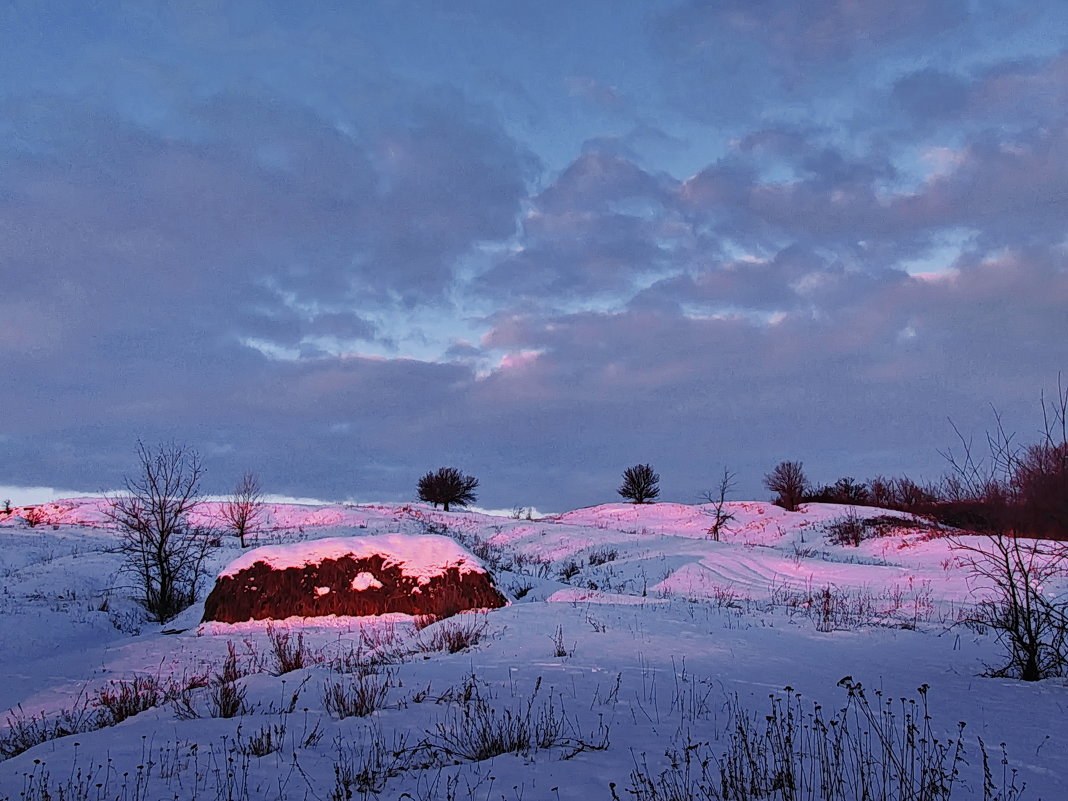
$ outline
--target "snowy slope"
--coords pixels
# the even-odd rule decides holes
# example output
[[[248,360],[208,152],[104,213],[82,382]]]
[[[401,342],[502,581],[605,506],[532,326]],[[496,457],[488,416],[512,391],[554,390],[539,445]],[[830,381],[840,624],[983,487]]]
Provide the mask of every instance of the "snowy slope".
[[[828,544],[826,528],[849,512],[846,507],[812,504],[793,514],[760,502],[729,504],[734,519],[719,543],[708,539],[708,506],[611,504],[530,521],[412,506],[270,506],[268,527],[256,544],[286,544],[331,538],[433,533],[453,537],[485,562],[517,603],[487,614],[463,615],[417,631],[410,617],[293,619],[281,623],[198,626],[199,603],[165,627],[145,624],[122,578],[99,498],[54,503],[41,524],[29,529],[20,511],[0,523],[0,709],[10,709],[0,744],[66,720],[86,731],[45,741],[0,763],[0,799],[55,797],[59,786],[76,798],[400,798],[575,799],[656,798],[640,779],[672,769],[668,752],[722,755],[740,711],[763,721],[773,694],[789,703],[788,686],[801,693],[800,709],[841,707],[849,696],[837,683],[847,675],[889,698],[922,699],[916,689],[926,684],[932,724],[939,738],[953,736],[959,721],[966,721],[962,798],[983,798],[978,736],[986,742],[1001,787],[1001,742],[1028,798],[1068,799],[1064,680],[1025,683],[981,677],[986,666],[1000,664],[999,647],[990,634],[957,624],[975,598],[949,540],[907,517],[856,547]],[[474,724],[521,720],[540,733],[544,745],[482,759],[467,752]],[[169,698],[114,725],[87,730],[136,677]],[[300,638],[308,665],[282,675],[276,649],[286,633],[292,650]],[[358,690],[378,708],[368,715],[342,717],[335,699]],[[243,695],[239,716],[214,718],[222,686]],[[224,536],[211,558],[216,572],[241,554],[236,539]],[[207,503],[197,511],[206,524],[218,519],[218,508]],[[229,653],[236,681],[219,680]],[[457,636],[478,642],[450,654]]]

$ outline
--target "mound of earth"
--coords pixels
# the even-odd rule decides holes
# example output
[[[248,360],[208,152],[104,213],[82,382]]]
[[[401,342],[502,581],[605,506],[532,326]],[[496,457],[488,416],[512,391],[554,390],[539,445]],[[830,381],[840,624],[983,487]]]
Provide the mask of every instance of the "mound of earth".
[[[507,603],[478,559],[448,537],[393,534],[381,536],[329,538],[286,545],[258,547],[242,555],[223,570],[205,603],[203,622],[213,621],[229,623],[300,616],[365,616],[392,613],[446,617],[465,610],[502,607]]]

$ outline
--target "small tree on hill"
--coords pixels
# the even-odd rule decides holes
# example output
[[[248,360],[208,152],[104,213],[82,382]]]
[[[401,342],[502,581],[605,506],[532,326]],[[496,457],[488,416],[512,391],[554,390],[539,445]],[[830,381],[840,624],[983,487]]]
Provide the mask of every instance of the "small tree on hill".
[[[727,524],[735,520],[735,515],[726,509],[726,496],[736,487],[735,474],[728,469],[724,468],[721,480],[717,490],[707,490],[703,498],[713,507],[705,512],[712,517],[712,522],[707,531],[709,537],[715,541],[720,541],[722,532],[727,530]]]
[[[203,567],[209,544],[208,530],[192,523],[189,515],[200,496],[200,481],[203,471],[198,453],[176,444],[162,445],[153,450],[138,442],[139,474],[125,477],[126,492],[110,499],[104,513],[118,529],[120,536],[119,550],[123,556],[122,570],[133,576],[140,595],[139,601],[157,622],[166,622],[194,602],[199,583],[204,573]]]
[[[465,506],[476,501],[477,497],[474,491],[479,485],[478,479],[472,476],[462,474],[458,469],[451,467],[441,467],[435,472],[428,472],[418,480],[418,495],[420,500],[434,504],[435,508],[441,503],[445,512],[449,511],[450,504]]]
[[[796,511],[809,487],[808,481],[803,471],[803,464],[799,462],[785,461],[778,464],[770,474],[765,475],[764,484],[766,488],[776,493],[775,503],[788,511]]]
[[[264,523],[265,513],[262,491],[257,476],[250,471],[243,474],[229,499],[222,505],[220,513],[226,525],[232,529],[234,536],[238,537],[242,548],[246,547],[246,537],[255,534]]]
[[[659,485],[660,477],[649,464],[639,464],[626,469],[623,474],[623,483],[617,490],[618,494],[636,504],[650,502],[660,495]]]

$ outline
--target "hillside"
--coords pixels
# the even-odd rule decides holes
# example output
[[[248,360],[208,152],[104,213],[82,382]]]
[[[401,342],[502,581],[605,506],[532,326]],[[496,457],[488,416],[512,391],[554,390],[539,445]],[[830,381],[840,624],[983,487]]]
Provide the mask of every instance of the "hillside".
[[[961,623],[983,590],[973,585],[947,533],[902,514],[857,507],[859,518],[874,518],[859,546],[831,544],[828,532],[851,513],[850,507],[810,503],[794,514],[760,501],[727,504],[734,518],[719,542],[708,538],[708,506],[608,504],[529,521],[414,505],[319,506],[271,505],[258,545],[353,536],[435,533],[451,536],[487,565],[511,605],[432,623],[398,614],[377,618],[292,618],[278,623],[199,624],[208,582],[196,604],[166,626],[148,624],[118,572],[120,558],[99,499],[74,499],[40,507],[43,519],[31,529],[21,509],[0,521],[0,660],[1,732],[0,798],[71,799],[341,799],[348,798],[625,799],[712,798],[721,763],[739,729],[784,725],[787,711],[811,724],[848,704],[853,726],[903,732],[909,715],[922,728],[922,703],[929,703],[928,743],[963,737],[956,798],[983,798],[981,737],[990,758],[990,797],[1068,798],[1062,755],[1067,686],[1062,679],[1031,683],[982,677],[1002,656],[991,633]],[[223,535],[210,554],[212,577],[242,553],[236,538]],[[203,523],[218,518],[211,503],[197,507]],[[1003,772],[1001,742],[1016,776]],[[682,784],[690,795],[669,794]]]

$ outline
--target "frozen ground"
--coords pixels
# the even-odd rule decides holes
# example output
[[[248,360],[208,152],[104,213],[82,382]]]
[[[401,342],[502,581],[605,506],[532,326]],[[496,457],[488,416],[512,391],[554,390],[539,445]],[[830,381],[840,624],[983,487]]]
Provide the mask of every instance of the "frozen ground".
[[[933,736],[946,743],[966,722],[958,799],[983,798],[981,737],[989,754],[993,796],[1014,797],[1003,769],[1001,742],[1023,799],[1068,799],[1068,686],[1062,679],[1032,683],[982,677],[986,666],[1000,664],[1000,649],[990,634],[958,623],[975,597],[948,539],[903,517],[857,547],[828,544],[827,526],[847,514],[848,507],[813,504],[794,514],[762,502],[729,504],[734,517],[720,543],[708,539],[708,506],[612,504],[531,521],[410,506],[273,506],[261,545],[350,536],[437,532],[454,537],[485,562],[514,603],[492,613],[463,615],[416,630],[411,618],[294,620],[199,627],[199,605],[163,627],[147,624],[117,575],[118,559],[97,498],[45,506],[45,521],[30,529],[19,512],[0,522],[0,711],[0,748],[63,725],[79,733],[47,740],[0,762],[0,799],[346,799],[700,799],[701,760],[715,776],[740,720],[762,727],[777,708],[810,717],[817,702],[828,716],[850,700],[842,678],[862,683],[877,720],[896,728],[927,698]],[[157,704],[102,729],[88,725],[109,709],[124,715],[154,691]],[[236,538],[225,537],[211,555],[215,572],[241,554]],[[284,673],[277,650],[303,653],[305,665]]]

